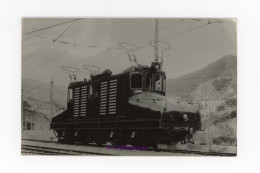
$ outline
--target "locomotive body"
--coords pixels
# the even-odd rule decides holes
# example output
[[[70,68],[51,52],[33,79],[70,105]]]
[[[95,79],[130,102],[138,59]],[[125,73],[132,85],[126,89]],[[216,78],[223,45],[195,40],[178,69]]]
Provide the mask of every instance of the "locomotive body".
[[[160,67],[160,63],[152,63],[152,67],[137,66],[139,67],[132,67],[126,70],[122,74],[112,75],[111,71],[107,70],[100,74],[92,75],[90,80],[85,80],[81,82],[73,82],[69,84],[68,91],[67,110],[53,118],[50,126],[54,131],[59,140],[63,140],[75,142],[82,142],[87,143],[94,142],[99,145],[109,142],[113,144],[151,145],[160,143],[169,144],[180,141],[183,142],[193,142],[192,134],[201,128],[201,123],[199,111],[197,107],[191,104],[178,102],[165,96],[166,88],[166,76]]]

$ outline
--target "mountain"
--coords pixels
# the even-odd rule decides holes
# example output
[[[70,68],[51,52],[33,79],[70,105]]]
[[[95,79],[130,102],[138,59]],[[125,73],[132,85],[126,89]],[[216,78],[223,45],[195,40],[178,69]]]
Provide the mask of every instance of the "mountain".
[[[201,69],[183,76],[173,79],[167,80],[167,96],[177,98],[183,100],[195,101],[202,100],[217,100],[222,99],[226,96],[227,92],[236,93],[237,68],[237,56],[227,55],[213,62]]]
[[[184,101],[195,102],[199,104],[200,112],[202,116],[202,126],[207,129],[202,132],[197,132],[194,137],[198,143],[203,145],[207,144],[209,140],[208,135],[211,134],[211,143],[217,145],[230,145],[235,146],[237,137],[236,131],[237,119],[236,115],[237,105],[237,56],[227,55],[213,62],[206,66],[201,69],[180,77],[173,79],[169,79],[167,82],[167,86],[166,95],[181,101],[186,100]]]
[[[24,100],[25,100],[31,105],[31,109],[35,110],[48,116],[50,115],[50,84],[44,83],[38,81],[25,78],[23,78],[22,81],[22,85],[24,96]],[[65,107],[66,107],[67,93],[67,87],[65,86],[57,86],[54,82],[53,91],[53,98],[54,112],[58,111]]]
[[[35,130],[49,130],[49,126],[51,121],[50,117],[40,112],[38,112],[35,110],[31,109],[27,107],[24,107],[23,114],[23,129],[26,130],[32,129]]]

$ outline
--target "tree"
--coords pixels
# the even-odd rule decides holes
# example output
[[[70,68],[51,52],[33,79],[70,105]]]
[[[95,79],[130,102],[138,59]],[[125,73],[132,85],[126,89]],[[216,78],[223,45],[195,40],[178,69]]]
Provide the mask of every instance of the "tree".
[[[27,101],[23,101],[23,104],[24,108],[31,108],[31,106]]]

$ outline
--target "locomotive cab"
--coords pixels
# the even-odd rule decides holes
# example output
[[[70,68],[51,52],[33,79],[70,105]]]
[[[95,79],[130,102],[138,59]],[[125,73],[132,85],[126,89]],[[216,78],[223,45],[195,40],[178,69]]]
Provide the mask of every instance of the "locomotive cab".
[[[135,94],[142,92],[153,92],[158,93],[162,95],[165,95],[166,89],[166,77],[165,72],[162,72],[160,68],[160,64],[158,63],[152,63],[152,66],[149,68],[144,68],[137,70],[134,71],[130,73],[130,88],[134,95]]]

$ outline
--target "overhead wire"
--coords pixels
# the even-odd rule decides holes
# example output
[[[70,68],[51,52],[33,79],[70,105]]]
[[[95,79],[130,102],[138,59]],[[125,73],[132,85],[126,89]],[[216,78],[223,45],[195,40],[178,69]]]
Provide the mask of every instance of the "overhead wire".
[[[58,40],[71,26],[77,21],[79,20],[75,20],[73,21],[69,21],[72,23],[67,27],[66,28],[57,38],[53,40],[45,46],[37,51],[31,55],[23,59],[25,61],[29,59],[43,50],[47,48]]]
[[[117,47],[117,45],[116,43],[113,47],[112,45],[110,49],[106,49],[102,51],[96,55],[80,61],[70,66],[74,66],[84,62],[99,55],[104,53],[108,51]],[[129,42],[130,42],[138,40],[147,36],[148,35],[149,35],[155,31],[151,31],[151,32],[146,33],[139,36],[133,39],[126,41]],[[184,19],[182,19],[176,22],[173,22],[167,25],[160,27],[160,29],[164,29],[171,26],[184,21]],[[47,77],[58,73],[62,71],[63,70],[59,70],[55,72],[50,74],[50,75],[47,76]],[[125,54],[123,53],[121,53],[115,57],[114,56],[112,57],[113,59],[120,56],[121,55]]]
[[[209,23],[202,25],[196,27],[185,31],[177,34],[175,34],[165,38],[163,39],[168,39],[168,38],[177,36],[183,34],[184,34],[191,31],[201,28],[205,26],[207,26],[214,23],[218,23],[220,20],[218,21]],[[114,59],[120,56],[122,54],[119,54],[119,55],[111,57],[112,58]],[[87,60],[83,60],[79,62],[73,65],[76,65],[85,61]],[[65,78],[63,77],[57,80],[63,79]],[[108,59],[104,61],[103,62],[109,61],[108,60]],[[105,52],[105,50],[101,52],[101,53]],[[63,70],[58,70],[60,71],[56,71],[59,72]],[[221,21],[225,20],[227,19],[224,19]],[[115,45],[114,47],[116,47]],[[46,85],[45,83],[44,85]],[[43,86],[42,84],[41,86]]]
[[[29,59],[37,54],[50,46],[53,42],[51,42],[47,44],[43,47],[35,52],[29,56],[22,59],[24,61],[28,60]]]
[[[73,66],[81,63],[86,61],[87,60],[83,60],[79,62],[73,65]],[[112,58],[114,59],[120,56],[122,54],[119,54],[119,55],[111,57]],[[105,62],[109,60],[109,58],[106,60],[102,62]],[[105,50],[101,52],[102,53],[106,52],[105,51]],[[58,72],[57,70],[57,73],[61,71],[63,70],[59,70]],[[178,35],[179,35],[183,33],[178,33]],[[139,37],[135,38],[138,40],[138,38],[141,38]],[[135,41],[133,40],[135,39],[131,40],[131,41]],[[144,37],[146,35],[145,33]],[[182,32],[185,33],[187,32]],[[211,22],[210,24],[212,24]],[[114,47],[116,47],[115,45]],[[203,24],[203,26],[204,26],[204,25]],[[206,26],[206,25],[205,24],[205,26]],[[196,28],[197,28],[197,27],[196,26]]]
[[[79,19],[81,18],[76,18],[78,19],[75,19],[67,21],[57,24],[46,27],[39,29],[31,31],[32,32],[24,33],[27,35],[37,32],[48,29],[59,26],[65,24],[75,21],[81,20]]]
[[[99,32],[103,32],[103,30],[113,24],[115,22],[111,22],[111,23],[107,25],[103,28],[101,28],[103,29],[96,32],[92,35],[89,37],[88,37],[85,39],[79,42],[75,45],[74,45],[71,47],[65,50],[59,54],[44,62],[33,68],[29,70],[24,73],[25,74],[34,70],[50,62],[51,61],[52,61],[57,58],[64,54],[65,54],[72,49],[79,45],[88,40],[94,35],[98,34]]]
[[[54,42],[57,41],[68,29],[77,21],[72,21],[74,22],[70,22],[72,23],[60,34],[57,38],[53,40]]]
[[[190,32],[206,26],[216,23],[219,23],[221,21],[226,20],[228,19],[221,19],[223,20],[218,20],[214,22],[210,22],[209,24],[209,22],[206,24],[201,25],[187,30],[186,31],[171,35],[166,37],[162,39],[158,39],[160,40],[164,40],[174,37],[184,34],[188,32]],[[143,47],[143,48],[149,46],[149,44],[148,44],[144,46]],[[113,57],[114,60],[116,57]]]

